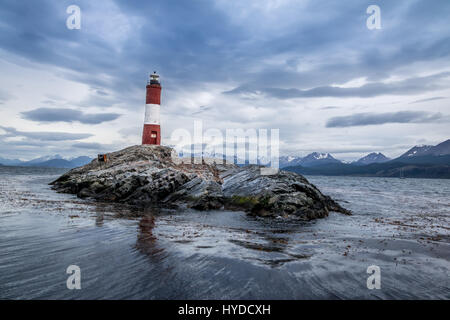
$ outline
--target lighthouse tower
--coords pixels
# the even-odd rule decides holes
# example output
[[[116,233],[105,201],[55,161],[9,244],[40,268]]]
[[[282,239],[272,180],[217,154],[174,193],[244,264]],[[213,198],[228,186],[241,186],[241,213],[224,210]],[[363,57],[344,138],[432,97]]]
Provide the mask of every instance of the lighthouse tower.
[[[142,139],[142,144],[144,145],[148,144],[153,145],[160,145],[161,140],[160,121],[160,107],[161,87],[159,79],[159,74],[158,76],[155,71],[154,73],[150,75],[150,79],[147,84],[146,89],[146,102],[144,124]]]

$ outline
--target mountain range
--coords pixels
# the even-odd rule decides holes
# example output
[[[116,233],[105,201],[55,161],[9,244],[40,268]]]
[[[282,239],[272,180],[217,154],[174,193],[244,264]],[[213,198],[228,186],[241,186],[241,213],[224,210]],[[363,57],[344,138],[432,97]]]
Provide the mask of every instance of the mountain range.
[[[16,159],[7,159],[0,157],[0,165],[9,166],[39,167],[44,167],[67,168],[73,168],[77,167],[82,166],[92,161],[92,158],[86,156],[82,156],[71,158],[66,159],[61,156],[57,154],[56,155],[52,155],[41,157],[27,161]]]
[[[321,153],[313,152],[304,157],[288,156],[283,156],[279,158],[279,164],[280,168],[290,167],[294,166],[311,167],[321,166],[326,165],[333,164],[346,163],[342,161],[335,158],[329,153]],[[391,160],[381,153],[371,153],[351,163],[355,165],[365,165],[375,163],[380,163],[385,162]]]
[[[313,152],[304,157],[287,156],[283,156],[279,158],[279,164],[280,168],[300,165],[306,167],[310,167],[327,164],[334,163],[340,163],[342,162],[334,158],[331,154],[327,153],[321,153]]]
[[[322,164],[315,162],[315,165],[302,165],[300,159],[290,159],[289,163],[294,165],[281,166],[281,160],[280,165],[284,170],[291,171],[306,175],[329,175],[334,176],[343,175],[366,176],[399,177],[438,178],[450,178],[450,139],[435,146],[425,145],[413,147],[399,157],[391,160],[380,153],[371,153],[356,161],[351,163],[344,163],[338,160],[330,163]]]
[[[425,145],[420,146],[416,146],[412,148],[398,158],[418,157],[419,156],[439,156],[446,155],[450,154],[450,139],[449,139],[435,146]]]
[[[435,177],[450,178],[450,139],[435,146],[428,145],[414,146],[396,159],[390,159],[381,153],[372,152],[356,161],[345,163],[335,158],[330,153],[323,153],[313,152],[304,157],[294,156],[281,156],[279,159],[279,166],[283,169],[303,174],[316,175],[352,175],[375,176],[398,176],[401,174],[417,177]],[[92,161],[92,158],[85,156],[66,159],[57,154],[56,155],[46,156],[27,161],[23,161],[18,159],[7,159],[0,157],[0,165],[13,166],[25,166],[46,167],[69,168],[79,167]],[[223,154],[203,154],[203,156],[218,158],[222,158]],[[237,160],[236,156],[226,159],[232,162]]]
[[[391,159],[380,153],[375,153],[375,152],[367,155],[354,162],[355,165],[366,165],[374,163],[381,163],[389,161]]]

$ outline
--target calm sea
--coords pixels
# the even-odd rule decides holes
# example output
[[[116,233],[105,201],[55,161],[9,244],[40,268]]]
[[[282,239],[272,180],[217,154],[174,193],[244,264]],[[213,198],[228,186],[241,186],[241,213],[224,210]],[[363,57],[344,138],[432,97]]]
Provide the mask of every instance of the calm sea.
[[[340,177],[306,177],[325,193],[340,201],[343,206],[353,211],[353,217],[333,213],[327,218],[310,222],[250,217],[241,212],[217,211],[210,212],[149,210],[141,211],[119,205],[99,203],[52,191],[47,184],[65,171],[58,169],[0,167],[0,299],[349,299],[450,299],[450,180]],[[66,285],[68,265],[80,266],[81,274],[81,290],[69,290]],[[377,265],[381,272],[381,289],[367,289],[367,267]]]

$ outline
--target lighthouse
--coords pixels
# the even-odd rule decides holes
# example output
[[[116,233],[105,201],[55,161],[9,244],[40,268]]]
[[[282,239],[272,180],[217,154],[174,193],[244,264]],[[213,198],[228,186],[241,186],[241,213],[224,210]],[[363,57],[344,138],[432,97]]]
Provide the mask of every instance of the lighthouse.
[[[160,118],[160,107],[161,87],[159,79],[159,75],[155,72],[150,75],[150,79],[147,84],[146,89],[146,103],[145,110],[144,125],[142,139],[142,145],[160,145],[161,141]]]

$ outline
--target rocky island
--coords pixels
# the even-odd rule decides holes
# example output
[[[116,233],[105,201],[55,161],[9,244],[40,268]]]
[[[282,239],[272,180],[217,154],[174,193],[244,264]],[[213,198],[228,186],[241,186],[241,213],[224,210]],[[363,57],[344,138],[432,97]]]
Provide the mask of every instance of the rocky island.
[[[102,201],[124,203],[141,207],[192,208],[200,210],[214,210],[218,209],[241,210],[257,216],[284,217],[293,216],[306,220],[326,217],[330,211],[351,215],[349,211],[343,208],[335,201],[322,193],[302,176],[292,172],[280,171],[273,175],[260,175],[261,166],[253,165],[241,167],[215,159],[215,161],[200,160],[198,164],[192,163],[183,163],[176,155],[172,148],[156,145],[141,145],[129,147],[119,151],[107,154],[108,162],[100,162],[96,159],[87,165],[70,170],[51,183],[53,189],[59,192],[75,194],[81,198],[89,197]]]

